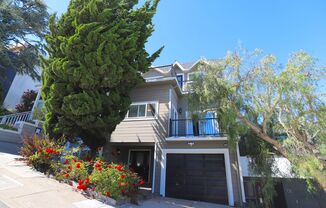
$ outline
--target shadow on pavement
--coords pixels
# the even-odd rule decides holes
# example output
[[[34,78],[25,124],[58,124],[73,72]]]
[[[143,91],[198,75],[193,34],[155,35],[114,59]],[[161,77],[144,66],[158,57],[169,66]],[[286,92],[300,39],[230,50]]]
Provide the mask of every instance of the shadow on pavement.
[[[17,155],[19,155],[19,151],[22,145],[20,144],[6,142],[2,142],[1,140],[0,145],[0,152],[3,153],[7,153]]]

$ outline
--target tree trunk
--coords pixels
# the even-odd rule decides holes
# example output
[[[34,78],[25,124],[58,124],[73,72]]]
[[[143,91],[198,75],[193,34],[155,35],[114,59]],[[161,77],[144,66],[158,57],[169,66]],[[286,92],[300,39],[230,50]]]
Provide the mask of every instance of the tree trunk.
[[[292,162],[284,147],[274,139],[269,136],[262,131],[262,129],[243,116],[241,114],[238,110],[237,112],[237,116],[241,121],[243,123],[255,132],[259,138],[260,138],[273,146],[274,149],[278,151],[281,155],[288,159],[293,165],[294,161],[293,160]],[[317,173],[313,176],[314,178],[324,190],[326,190],[326,178],[325,169],[326,171],[325,163],[326,162],[319,158],[317,158],[319,161],[320,159],[323,165],[323,170],[313,170]]]

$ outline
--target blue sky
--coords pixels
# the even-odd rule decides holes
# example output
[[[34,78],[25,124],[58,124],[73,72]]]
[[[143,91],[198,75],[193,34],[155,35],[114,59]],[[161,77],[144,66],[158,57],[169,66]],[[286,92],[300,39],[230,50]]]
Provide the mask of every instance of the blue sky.
[[[227,50],[231,50],[236,49],[239,44],[250,50],[257,48],[263,49],[265,53],[271,53],[276,55],[281,63],[285,62],[291,53],[302,49],[319,59],[319,64],[326,65],[326,1],[320,0],[272,0],[200,0],[161,0],[156,16],[154,17],[155,31],[146,46],[149,52],[153,52],[164,44],[165,48],[160,57],[156,60],[155,65],[168,64],[172,63],[176,60],[180,62],[194,61],[201,57],[212,59],[220,58],[224,56]],[[68,0],[45,0],[49,7],[49,12],[57,12],[60,14],[67,10]]]

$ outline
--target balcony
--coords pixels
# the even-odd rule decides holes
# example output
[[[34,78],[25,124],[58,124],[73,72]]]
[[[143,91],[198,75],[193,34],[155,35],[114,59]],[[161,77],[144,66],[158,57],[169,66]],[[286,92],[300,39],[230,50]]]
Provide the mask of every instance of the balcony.
[[[179,137],[226,137],[226,134],[219,131],[218,123],[216,118],[203,118],[201,119],[170,119],[169,128],[169,136],[170,138]]]

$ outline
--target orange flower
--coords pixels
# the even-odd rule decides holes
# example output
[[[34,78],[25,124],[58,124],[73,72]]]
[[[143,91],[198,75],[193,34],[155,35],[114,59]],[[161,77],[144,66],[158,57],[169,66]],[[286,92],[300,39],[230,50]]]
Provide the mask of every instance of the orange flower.
[[[67,173],[63,175],[66,177],[69,177],[69,174]]]
[[[109,197],[110,197],[110,192],[106,192],[106,196]]]

